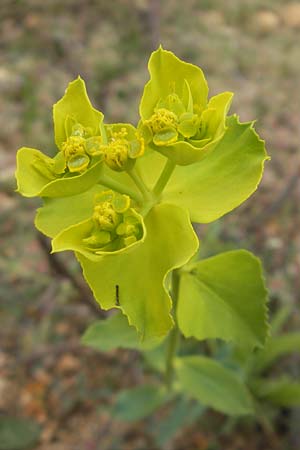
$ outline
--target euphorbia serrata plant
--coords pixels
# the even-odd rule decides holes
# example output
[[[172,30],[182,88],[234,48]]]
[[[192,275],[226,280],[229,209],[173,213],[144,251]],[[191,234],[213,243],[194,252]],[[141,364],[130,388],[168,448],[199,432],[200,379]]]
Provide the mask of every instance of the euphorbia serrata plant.
[[[38,211],[35,224],[41,232],[52,238],[53,253],[72,249],[81,265],[84,276],[102,308],[120,310],[117,314],[91,326],[84,336],[84,343],[104,350],[119,347],[147,349],[156,347],[166,353],[165,388],[142,386],[136,391],[157,400],[141,415],[146,415],[176,392],[184,393],[226,413],[243,414],[252,412],[251,396],[235,372],[204,356],[175,356],[178,333],[201,340],[211,338],[235,341],[250,350],[263,344],[267,335],[266,314],[266,293],[259,261],[248,252],[242,250],[224,253],[200,262],[195,255],[200,244],[191,223],[209,223],[219,218],[244,202],[256,189],[262,175],[264,162],[267,158],[263,142],[253,129],[253,122],[240,123],[236,115],[227,116],[233,94],[225,92],[208,99],[208,86],[201,69],[179,59],[172,53],[160,48],[151,55],[149,62],[150,79],[145,86],[140,105],[140,120],[136,127],[130,124],[105,124],[103,114],[92,106],[88,98],[84,82],[80,77],[70,83],[62,99],[54,105],[54,128],[57,153],[52,159],[36,149],[23,148],[18,151],[16,174],[19,192],[26,197],[41,196],[44,204]],[[205,387],[209,379],[210,389]]]

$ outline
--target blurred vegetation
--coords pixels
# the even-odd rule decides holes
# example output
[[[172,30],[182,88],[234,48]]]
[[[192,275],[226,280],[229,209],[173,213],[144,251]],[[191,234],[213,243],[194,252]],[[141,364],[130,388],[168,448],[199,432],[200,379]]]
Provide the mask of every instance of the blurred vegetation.
[[[233,110],[245,121],[257,118],[257,128],[266,141],[272,161],[267,164],[263,182],[257,193],[241,208],[214,224],[199,226],[197,230],[203,239],[202,255],[208,255],[228,249],[244,247],[256,252],[264,262],[271,299],[270,305],[272,313],[286,306],[292,311],[285,328],[291,331],[299,329],[300,253],[300,184],[299,179],[300,89],[300,3],[281,0],[185,0],[184,4],[175,0],[64,0],[1,0],[0,5],[0,187],[0,320],[0,437],[5,426],[6,438],[12,429],[28,438],[0,445],[0,449],[33,447],[36,442],[37,424],[41,425],[38,450],[157,449],[152,433],[158,422],[129,425],[110,421],[106,411],[118,389],[137,385],[143,375],[139,358],[134,352],[118,351],[105,355],[79,346],[79,335],[99,315],[82,283],[76,262],[67,255],[54,261],[48,257],[47,243],[37,236],[33,224],[36,201],[20,199],[14,192],[13,176],[16,150],[22,146],[38,148],[50,154],[55,151],[52,128],[52,104],[61,97],[68,82],[80,74],[86,81],[89,93],[95,105],[105,113],[107,121],[138,121],[137,103],[147,77],[146,62],[151,51],[160,43],[183,58],[202,67],[207,77],[212,94],[226,90],[235,91]],[[174,442],[161,448],[212,450],[299,449],[299,410],[274,409],[270,417],[272,427],[267,428],[247,420],[231,426],[221,415],[209,413],[191,426],[187,421]],[[290,374],[300,378],[299,357],[291,356],[287,366]]]

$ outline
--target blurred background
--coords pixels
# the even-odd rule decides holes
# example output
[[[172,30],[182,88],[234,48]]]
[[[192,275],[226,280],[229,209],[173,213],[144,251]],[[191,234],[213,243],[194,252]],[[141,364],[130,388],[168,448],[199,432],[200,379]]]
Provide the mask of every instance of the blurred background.
[[[50,153],[54,151],[52,123],[52,106],[63,94],[67,84],[79,74],[86,80],[89,96],[96,107],[105,113],[107,121],[138,121],[138,100],[148,76],[146,63],[152,50],[160,43],[180,57],[201,67],[205,72],[212,95],[225,90],[235,91],[235,99],[231,111],[238,113],[243,121],[257,119],[256,128],[265,140],[272,160],[267,163],[263,181],[258,191],[242,207],[215,223],[199,227],[200,238],[204,238],[203,254],[214,254],[224,250],[243,247],[253,251],[263,260],[271,301],[270,306],[272,313],[284,308],[290,312],[285,328],[299,331],[300,253],[300,146],[300,3],[287,0],[166,0],[162,2],[155,0],[0,0],[0,309],[0,340],[0,418],[7,417],[0,425],[0,450],[35,448],[39,450],[114,450],[123,449],[158,450],[162,448],[180,450],[299,450],[299,409],[274,409],[270,417],[271,426],[264,427],[260,422],[242,420],[233,424],[216,413],[210,413],[193,424],[179,428],[173,440],[160,448],[153,437],[156,422],[129,425],[113,422],[106,411],[119,389],[140,383],[143,376],[139,357],[135,352],[119,351],[103,354],[80,346],[79,336],[99,314],[74,259],[69,255],[50,257],[48,243],[36,231],[33,224],[37,200],[27,200],[16,195],[14,177],[16,150],[23,145]],[[287,370],[300,378],[299,357],[293,356],[286,364]],[[13,428],[15,441],[9,448],[1,440]]]

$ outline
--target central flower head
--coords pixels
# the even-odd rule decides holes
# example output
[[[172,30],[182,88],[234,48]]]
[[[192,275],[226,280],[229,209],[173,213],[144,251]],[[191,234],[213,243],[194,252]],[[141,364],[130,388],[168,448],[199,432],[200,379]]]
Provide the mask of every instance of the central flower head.
[[[114,230],[120,221],[120,215],[114,210],[113,205],[109,201],[105,201],[95,206],[94,211],[93,218],[95,222],[99,225],[102,230],[109,231]]]
[[[157,108],[154,113],[151,117],[148,122],[154,134],[158,133],[165,129],[166,128],[172,128],[177,129],[178,123],[178,118],[173,112],[168,110],[165,108]]]
[[[119,171],[124,171],[132,168],[136,159],[144,154],[144,138],[140,136],[134,128],[134,127],[126,125],[127,126],[112,126],[107,128],[108,142],[106,146],[103,146],[104,150],[104,158],[106,163],[112,170]]]
[[[95,197],[95,204],[92,218],[93,226],[90,235],[83,239],[83,243],[95,252],[100,251],[114,251],[129,246],[142,238],[143,232],[143,227],[141,218],[135,210],[131,206],[130,196],[124,195],[110,190],[102,192]]]
[[[67,170],[72,173],[75,172],[82,172],[86,170],[90,164],[93,157],[96,157],[103,154],[102,136],[91,136],[91,130],[88,128],[84,128],[81,124],[77,123],[72,126],[71,134],[62,144],[61,149],[54,159],[54,173],[63,173]]]

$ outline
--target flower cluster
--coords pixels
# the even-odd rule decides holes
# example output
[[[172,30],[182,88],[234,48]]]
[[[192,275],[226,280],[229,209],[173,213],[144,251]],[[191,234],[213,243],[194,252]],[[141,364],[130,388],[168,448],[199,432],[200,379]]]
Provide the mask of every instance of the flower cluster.
[[[141,239],[143,235],[142,219],[133,208],[130,207],[130,198],[126,195],[119,194],[111,190],[107,191],[103,191],[95,196],[95,204],[92,219],[92,227],[91,232],[87,237],[83,238],[83,243],[95,252],[100,254],[104,251],[114,251],[122,248],[127,247]]]
[[[118,306],[145,339],[165,335],[172,326],[168,273],[188,262],[197,250],[198,244],[191,222],[211,222],[239,205],[249,197],[260,181],[266,156],[264,145],[253,128],[253,123],[240,123],[236,116],[227,116],[233,93],[224,92],[209,99],[207,83],[200,68],[179,59],[172,53],[160,48],[151,55],[149,62],[150,79],[145,86],[140,104],[140,120],[136,127],[127,123],[106,124],[102,113],[93,107],[88,97],[84,82],[80,77],[70,83],[64,95],[53,107],[54,129],[57,152],[52,158],[36,149],[24,147],[18,151],[16,176],[19,192],[26,197],[40,196],[44,204],[38,211],[35,223],[38,229],[52,238],[53,251],[73,250],[82,266],[84,275],[101,306],[106,309],[116,307],[115,291],[118,285]]]

